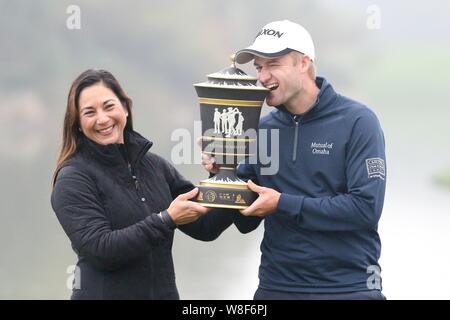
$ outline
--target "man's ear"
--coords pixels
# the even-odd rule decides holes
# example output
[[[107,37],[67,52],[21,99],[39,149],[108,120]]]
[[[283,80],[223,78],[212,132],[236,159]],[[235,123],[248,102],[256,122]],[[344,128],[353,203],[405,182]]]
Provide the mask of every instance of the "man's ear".
[[[302,73],[304,73],[308,72],[311,62],[312,63],[309,57],[305,55],[303,55],[303,57],[301,59],[301,64],[300,62],[301,68]]]
[[[309,67],[309,63],[311,63],[310,59],[306,55],[296,52],[295,53],[295,58],[294,56],[295,61],[295,65],[297,65],[298,66],[301,73],[305,73],[308,71]]]

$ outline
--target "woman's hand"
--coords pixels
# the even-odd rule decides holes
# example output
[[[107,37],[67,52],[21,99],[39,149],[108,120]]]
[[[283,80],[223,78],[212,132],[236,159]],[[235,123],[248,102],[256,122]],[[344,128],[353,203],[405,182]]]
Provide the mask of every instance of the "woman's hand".
[[[198,192],[198,188],[194,188],[194,189],[186,193],[180,195],[175,199],[172,202],[167,210],[175,224],[180,225],[186,224],[192,222],[196,220],[201,216],[207,213],[209,209],[197,203],[189,200],[196,196]]]

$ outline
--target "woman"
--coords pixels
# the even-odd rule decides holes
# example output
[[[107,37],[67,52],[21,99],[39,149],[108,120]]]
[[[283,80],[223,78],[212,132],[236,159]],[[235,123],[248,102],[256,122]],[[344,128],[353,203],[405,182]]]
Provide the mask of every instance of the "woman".
[[[174,269],[171,251],[175,227],[197,239],[207,241],[215,240],[233,221],[229,212],[214,211],[207,214],[208,209],[190,200],[199,192],[166,161],[153,153],[146,153],[153,144],[132,130],[132,102],[113,75],[103,70],[86,70],[74,81],[69,92],[63,131],[63,141],[54,176],[51,204],[78,257],[77,269],[77,286],[73,289],[72,299],[179,299],[175,281]]]

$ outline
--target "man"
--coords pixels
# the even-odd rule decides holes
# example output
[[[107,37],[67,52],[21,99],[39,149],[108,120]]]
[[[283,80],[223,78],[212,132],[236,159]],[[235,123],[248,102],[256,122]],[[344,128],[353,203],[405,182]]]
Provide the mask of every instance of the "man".
[[[270,152],[279,152],[279,171],[273,175],[263,175],[263,165],[242,163],[238,167],[238,172],[241,177],[249,179],[248,187],[259,194],[259,198],[234,221],[236,225],[243,233],[255,230],[264,219],[265,232],[261,247],[260,283],[254,299],[382,299],[379,260],[381,247],[377,227],[383,206],[386,180],[384,136],[376,115],[366,106],[336,93],[331,85],[324,79],[315,75],[315,50],[310,34],[301,25],[285,20],[270,23],[263,27],[250,47],[236,52],[236,62],[245,64],[253,59],[260,83],[271,90],[266,100],[267,105],[274,107],[273,111],[261,119],[259,130],[279,131],[279,149]],[[215,164],[204,154],[204,167],[211,172],[215,172]]]

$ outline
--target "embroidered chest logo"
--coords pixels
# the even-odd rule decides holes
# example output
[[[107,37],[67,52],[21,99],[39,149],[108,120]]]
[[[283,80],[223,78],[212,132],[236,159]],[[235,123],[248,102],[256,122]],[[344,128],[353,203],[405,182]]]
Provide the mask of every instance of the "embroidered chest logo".
[[[385,163],[383,159],[379,158],[370,158],[365,160],[368,174],[368,178],[379,178],[383,180],[385,180]]]
[[[329,142],[322,143],[312,142],[311,144],[311,148],[312,154],[317,155],[330,155],[330,153],[333,148],[333,143],[327,143]]]

